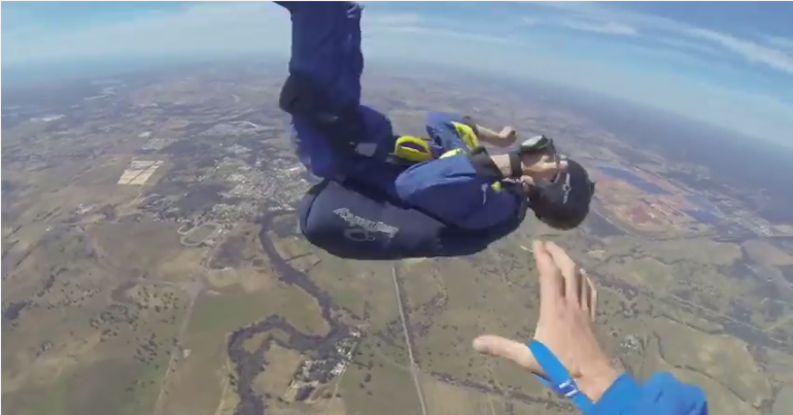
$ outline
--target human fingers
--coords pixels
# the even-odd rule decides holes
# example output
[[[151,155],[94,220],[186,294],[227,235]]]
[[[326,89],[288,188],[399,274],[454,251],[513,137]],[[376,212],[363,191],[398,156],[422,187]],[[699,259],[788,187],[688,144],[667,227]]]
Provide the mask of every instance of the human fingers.
[[[487,355],[506,359],[525,369],[537,374],[542,374],[542,370],[527,345],[516,341],[499,336],[493,335],[482,335],[474,339],[472,343],[473,348],[478,352]]]
[[[597,290],[594,284],[588,275],[586,278],[590,293],[589,298],[589,309],[591,316],[591,320],[594,322],[596,318],[597,298]]]
[[[563,276],[564,284],[564,295],[568,301],[572,301],[576,303],[580,303],[580,287],[581,285],[579,269],[575,263],[564,250],[553,242],[546,242],[545,247]]]
[[[581,304],[581,309],[589,315],[592,306],[591,301],[591,291],[593,288],[590,280],[585,270],[582,267],[579,271],[580,276],[580,291],[579,296]]]
[[[564,285],[558,268],[545,247],[545,242],[537,240],[533,241],[533,252],[538,273],[540,296],[540,305],[541,309],[545,309],[558,303],[564,297]]]

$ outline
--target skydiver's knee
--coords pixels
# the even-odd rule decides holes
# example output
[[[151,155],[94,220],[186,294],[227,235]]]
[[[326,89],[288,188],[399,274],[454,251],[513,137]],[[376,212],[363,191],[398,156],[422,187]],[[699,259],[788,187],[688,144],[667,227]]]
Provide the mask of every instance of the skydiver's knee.
[[[279,98],[279,108],[293,116],[310,119],[319,124],[346,124],[359,122],[359,107],[355,101],[345,101],[331,98],[332,88],[328,86],[324,86],[314,77],[298,71],[290,71],[290,74],[282,87]]]
[[[430,161],[419,165],[415,165],[398,175],[394,182],[395,192],[399,199],[407,203],[415,202],[415,196],[423,191],[426,184],[426,182],[422,176],[426,164],[435,162],[434,161]]]
[[[305,116],[310,114],[317,109],[318,104],[321,100],[321,91],[317,88],[309,77],[298,73],[290,73],[281,90],[279,98],[279,107],[284,111],[294,116]]]
[[[309,241],[320,246],[321,242],[327,239],[327,223],[326,212],[322,209],[327,207],[322,199],[317,200],[330,182],[326,180],[312,187],[302,198],[298,207],[298,216],[300,231]]]
[[[429,112],[425,114],[424,120],[427,126],[439,127],[443,125],[449,121],[449,117],[447,113],[439,112]]]

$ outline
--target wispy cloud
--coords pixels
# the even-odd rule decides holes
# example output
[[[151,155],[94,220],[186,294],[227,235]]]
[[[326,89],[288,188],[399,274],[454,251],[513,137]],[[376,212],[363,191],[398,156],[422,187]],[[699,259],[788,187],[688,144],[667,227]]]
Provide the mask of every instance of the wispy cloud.
[[[700,42],[679,37],[663,36],[664,37],[657,36],[647,39],[651,42],[667,46],[680,52],[692,54],[697,58],[710,57],[720,57],[724,56],[724,52],[714,46]]]
[[[287,11],[270,2],[207,2],[188,5],[179,9],[166,12],[152,12],[132,19],[96,21],[64,31],[50,30],[33,19],[27,24],[18,19],[12,32],[3,27],[3,38],[2,59],[4,64],[48,62],[64,59],[82,59],[128,57],[199,55],[275,53],[287,54],[289,46],[289,19]],[[364,27],[385,29],[423,25],[422,17],[415,13],[394,13],[372,10],[367,10]]]
[[[384,27],[380,29],[383,31],[397,33],[402,33],[417,34],[429,36],[439,36],[463,39],[480,42],[484,42],[506,44],[521,43],[516,40],[502,37],[473,33],[464,32],[447,29],[424,26],[394,25],[396,26]]]
[[[520,19],[520,23],[521,23],[526,26],[533,26],[538,24],[541,23],[540,19],[532,17],[524,17]]]
[[[535,4],[563,18],[567,16],[577,19],[585,18],[588,22],[598,22],[605,27],[612,27],[619,32],[623,28],[630,28],[635,31],[623,30],[627,34],[635,34],[639,32],[655,40],[673,37],[678,39],[682,37],[700,43],[704,47],[713,46],[721,48],[749,62],[760,64],[793,75],[793,55],[782,49],[789,49],[792,43],[790,39],[770,37],[767,45],[748,39],[736,36],[658,16],[618,9],[592,2],[581,3],[575,2],[543,2]],[[686,48],[691,49],[691,42]],[[667,40],[666,43],[676,42]]]
[[[362,23],[362,29],[366,36],[376,40],[384,35],[411,36],[424,40],[441,38],[456,39],[484,43],[494,43],[503,44],[518,43],[517,39],[511,39],[480,32],[463,31],[455,29],[455,27],[472,27],[463,24],[458,20],[454,20],[438,16],[429,17],[415,13],[391,12],[380,10],[370,9]]]
[[[691,67],[702,67],[707,61],[698,55],[687,52],[680,48],[676,47],[662,48],[655,45],[642,44],[629,44],[619,45],[619,48],[632,56],[651,62],[662,62],[675,65],[675,67],[680,68],[684,66]]]
[[[563,26],[572,29],[582,31],[604,34],[624,36],[635,36],[638,32],[634,27],[610,21],[606,22],[592,22],[580,20],[564,19],[559,23]]]
[[[787,50],[789,53],[793,53],[793,38],[780,37],[776,36],[766,36],[765,38],[767,43],[774,47]]]
[[[741,55],[751,62],[762,63],[776,69],[793,74],[793,57],[786,53],[777,49],[761,45],[755,42],[740,39],[733,36],[706,29],[698,28],[689,28],[685,31],[693,36],[714,42],[725,48]]]
[[[370,16],[368,10],[366,20],[373,25],[394,26],[414,26],[423,22],[421,16],[415,13],[383,13],[379,14],[375,13]]]

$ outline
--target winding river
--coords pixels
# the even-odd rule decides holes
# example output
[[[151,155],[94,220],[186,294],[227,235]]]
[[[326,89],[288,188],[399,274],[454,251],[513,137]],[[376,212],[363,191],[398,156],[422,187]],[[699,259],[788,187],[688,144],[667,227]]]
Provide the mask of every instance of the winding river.
[[[235,389],[241,401],[235,410],[234,415],[261,415],[265,413],[264,397],[258,395],[253,389],[253,382],[257,375],[266,369],[268,363],[263,356],[272,341],[281,346],[302,352],[311,351],[319,358],[335,353],[335,344],[341,339],[349,336],[350,328],[337,321],[332,315],[332,300],[328,294],[320,290],[307,274],[297,270],[280,256],[268,234],[275,219],[281,216],[295,214],[291,211],[281,211],[266,214],[260,221],[261,227],[259,235],[261,244],[282,282],[298,286],[318,300],[322,315],[331,328],[326,336],[311,336],[298,331],[279,315],[271,315],[256,324],[235,331],[230,337],[227,348],[228,354],[235,368],[237,378]],[[245,341],[259,333],[271,331],[278,329],[288,334],[288,341],[285,342],[270,335],[254,353],[248,352],[243,346]]]

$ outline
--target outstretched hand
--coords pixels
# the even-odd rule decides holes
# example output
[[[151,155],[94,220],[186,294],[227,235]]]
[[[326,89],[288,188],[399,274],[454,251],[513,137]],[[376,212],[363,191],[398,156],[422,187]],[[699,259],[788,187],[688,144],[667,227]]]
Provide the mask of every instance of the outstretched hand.
[[[513,127],[509,126],[504,126],[498,135],[505,143],[505,146],[509,146],[515,143],[518,138],[518,134],[517,130]]]
[[[540,314],[533,340],[541,342],[553,353],[574,379],[583,393],[596,402],[613,382],[619,377],[620,373],[611,367],[609,359],[598,343],[594,333],[594,322],[596,302],[596,291],[590,279],[566,253],[563,249],[551,242],[534,241],[533,250],[539,275],[540,295]],[[473,346],[478,352],[507,359],[536,375],[544,376],[543,371],[526,344],[494,335],[483,335],[473,340]]]

